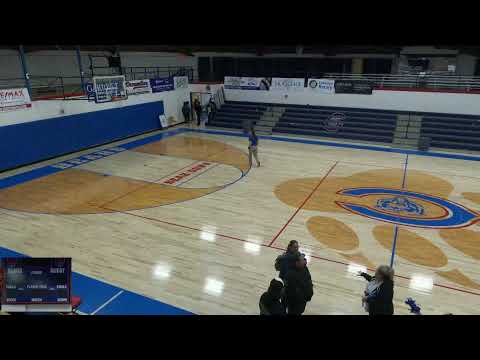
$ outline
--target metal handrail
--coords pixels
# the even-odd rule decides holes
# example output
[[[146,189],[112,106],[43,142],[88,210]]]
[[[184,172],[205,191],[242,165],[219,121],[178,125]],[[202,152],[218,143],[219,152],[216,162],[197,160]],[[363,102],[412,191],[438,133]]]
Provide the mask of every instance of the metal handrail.
[[[82,86],[82,78],[79,76],[62,76],[32,75],[30,78],[30,86],[32,91],[31,96],[32,100],[55,98],[66,98],[71,94],[77,95],[85,92]],[[148,79],[148,78],[184,75],[189,77],[189,81],[193,83],[194,75],[194,70],[190,67],[169,66],[159,67],[124,67],[123,69],[126,80]],[[5,89],[19,87],[25,87],[25,78],[5,78],[0,80],[0,89]],[[83,83],[92,82],[92,78],[91,74],[85,74],[83,78]]]
[[[381,88],[397,87],[445,89],[454,89],[470,91],[471,90],[480,90],[480,77],[455,75],[407,74],[353,74],[329,73],[322,76],[326,78],[349,80],[363,80],[370,81],[375,86]]]

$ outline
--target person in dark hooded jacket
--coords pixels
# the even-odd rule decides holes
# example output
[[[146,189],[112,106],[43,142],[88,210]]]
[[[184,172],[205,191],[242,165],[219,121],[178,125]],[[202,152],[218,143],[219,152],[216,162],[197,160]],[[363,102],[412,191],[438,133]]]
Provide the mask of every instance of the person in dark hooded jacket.
[[[259,303],[260,311],[260,315],[285,315],[285,308],[281,300],[284,289],[283,281],[280,279],[272,279],[268,288],[267,292],[263,293],[260,299]]]
[[[288,270],[295,267],[296,257],[299,252],[299,245],[297,240],[291,240],[288,245],[286,252],[276,258],[275,263],[275,270],[279,271],[279,275],[280,279],[285,280],[286,275]]]
[[[285,297],[288,315],[301,315],[305,311],[306,305],[313,297],[313,285],[310,273],[306,264],[307,262],[304,255],[299,253],[295,258],[295,267],[288,270],[285,280]]]

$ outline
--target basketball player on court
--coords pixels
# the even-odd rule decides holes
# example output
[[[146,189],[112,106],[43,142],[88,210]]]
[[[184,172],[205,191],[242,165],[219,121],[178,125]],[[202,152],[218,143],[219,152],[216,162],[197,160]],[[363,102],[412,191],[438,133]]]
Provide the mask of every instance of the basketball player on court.
[[[255,159],[257,164],[257,167],[260,167],[260,163],[258,159],[258,149],[257,151],[258,143],[258,138],[253,128],[254,127],[252,127],[249,134],[249,144],[248,148],[249,152],[249,160],[250,168],[252,165],[252,154]]]

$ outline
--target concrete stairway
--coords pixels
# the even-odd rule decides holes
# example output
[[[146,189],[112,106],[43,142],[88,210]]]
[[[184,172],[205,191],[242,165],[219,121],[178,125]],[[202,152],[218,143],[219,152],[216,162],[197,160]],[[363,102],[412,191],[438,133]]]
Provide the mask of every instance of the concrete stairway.
[[[259,119],[256,124],[255,129],[258,134],[267,135],[272,135],[272,130],[285,111],[285,108],[281,107],[273,106],[267,108]]]
[[[397,120],[396,128],[394,134],[393,144],[392,146],[397,148],[414,149],[418,149],[422,119],[422,116],[412,115],[398,115]]]

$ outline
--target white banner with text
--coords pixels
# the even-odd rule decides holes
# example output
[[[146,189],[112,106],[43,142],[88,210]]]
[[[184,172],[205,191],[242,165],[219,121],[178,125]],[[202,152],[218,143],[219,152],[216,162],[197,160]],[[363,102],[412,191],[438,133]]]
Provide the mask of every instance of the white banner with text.
[[[305,80],[304,78],[272,78],[272,82],[271,85],[270,90],[275,91],[302,91],[304,90]]]
[[[32,105],[30,98],[29,93],[27,88],[14,88],[12,89],[0,89],[0,112],[7,111],[13,111],[23,109],[30,109]]]

